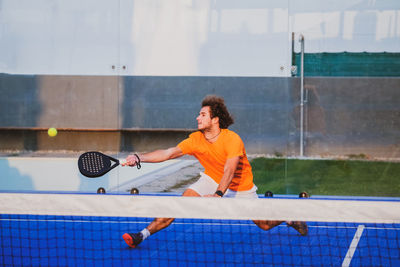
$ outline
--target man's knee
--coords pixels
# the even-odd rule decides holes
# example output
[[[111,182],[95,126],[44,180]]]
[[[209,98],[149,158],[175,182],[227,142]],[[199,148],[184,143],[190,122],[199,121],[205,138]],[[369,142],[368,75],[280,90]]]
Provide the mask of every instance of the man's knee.
[[[275,221],[259,220],[253,220],[254,223],[260,228],[264,230],[269,230],[281,224],[284,221]]]
[[[189,188],[190,189],[186,189],[183,194],[183,196],[189,196],[196,197],[200,197],[200,194],[199,194],[195,191]]]

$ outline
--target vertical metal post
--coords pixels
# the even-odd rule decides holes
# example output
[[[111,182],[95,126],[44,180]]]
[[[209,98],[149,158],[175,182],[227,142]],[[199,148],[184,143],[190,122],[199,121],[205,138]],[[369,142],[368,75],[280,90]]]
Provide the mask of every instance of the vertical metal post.
[[[299,42],[301,43],[301,59],[300,66],[301,64],[300,71],[301,82],[300,93],[300,98],[301,96],[300,103],[300,157],[304,157],[304,36],[301,34],[299,38]]]

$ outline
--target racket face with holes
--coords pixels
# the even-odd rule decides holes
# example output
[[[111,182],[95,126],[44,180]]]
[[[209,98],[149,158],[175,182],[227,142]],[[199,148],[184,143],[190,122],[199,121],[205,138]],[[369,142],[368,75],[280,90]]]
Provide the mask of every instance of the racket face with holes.
[[[81,174],[87,177],[94,178],[99,177],[105,174],[120,164],[118,160],[99,152],[92,151],[84,153],[79,157],[78,162],[78,167]]]

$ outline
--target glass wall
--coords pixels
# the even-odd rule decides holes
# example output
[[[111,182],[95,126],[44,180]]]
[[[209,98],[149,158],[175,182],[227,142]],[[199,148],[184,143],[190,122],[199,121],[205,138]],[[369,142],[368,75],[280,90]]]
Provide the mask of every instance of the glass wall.
[[[236,122],[230,129],[238,133],[244,141],[260,194],[270,190],[275,194],[298,194],[303,191],[316,195],[399,196],[400,77],[400,21],[399,4],[395,1],[290,1],[188,1],[176,0],[163,2],[122,0],[116,1],[10,1],[1,1],[0,56],[0,107],[0,167],[4,175],[0,180],[0,190],[23,191],[27,190],[96,192],[101,186],[108,192],[129,193],[131,188],[137,188],[142,192],[169,192],[180,193],[191,183],[197,179],[202,168],[194,158],[187,157],[159,164],[143,164],[142,169],[118,167],[99,179],[86,178],[78,172],[76,160],[83,151],[97,150],[123,160],[129,153],[139,153],[175,146],[197,128],[196,119],[201,101],[208,93],[223,96]],[[59,129],[56,137],[50,137],[46,132],[51,126]]]

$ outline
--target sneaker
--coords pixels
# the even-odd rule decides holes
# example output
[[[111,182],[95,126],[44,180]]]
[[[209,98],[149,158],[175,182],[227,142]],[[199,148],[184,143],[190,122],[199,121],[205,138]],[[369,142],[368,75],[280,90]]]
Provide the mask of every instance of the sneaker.
[[[122,237],[126,243],[129,247],[134,248],[143,241],[143,236],[140,232],[138,233],[125,233]]]
[[[308,227],[306,223],[301,221],[295,221],[293,222],[287,222],[287,225],[293,228],[301,234],[302,236],[306,236],[308,233]]]

